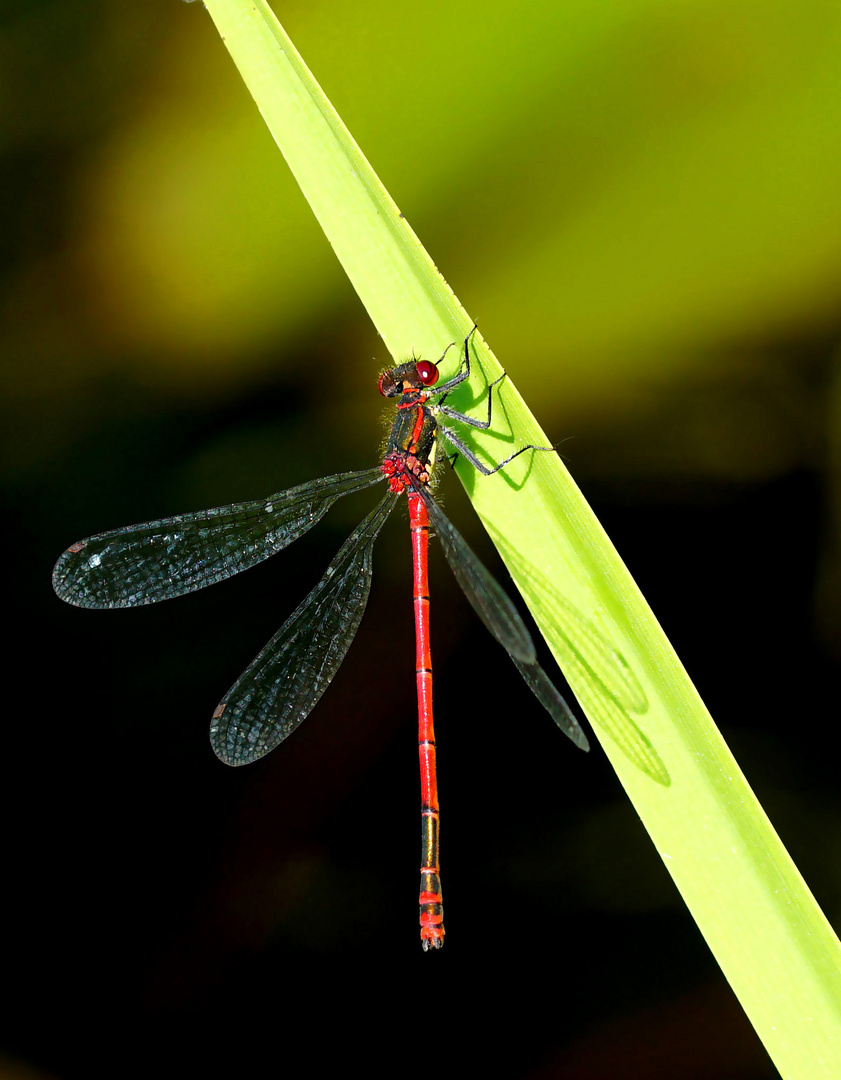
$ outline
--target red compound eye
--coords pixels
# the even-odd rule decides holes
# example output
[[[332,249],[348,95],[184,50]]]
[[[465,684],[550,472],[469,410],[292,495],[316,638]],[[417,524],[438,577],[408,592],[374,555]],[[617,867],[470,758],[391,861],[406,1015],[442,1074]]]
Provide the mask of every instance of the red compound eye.
[[[422,360],[416,364],[417,375],[424,386],[430,386],[435,384],[438,380],[439,376],[439,372],[436,364],[430,361]]]

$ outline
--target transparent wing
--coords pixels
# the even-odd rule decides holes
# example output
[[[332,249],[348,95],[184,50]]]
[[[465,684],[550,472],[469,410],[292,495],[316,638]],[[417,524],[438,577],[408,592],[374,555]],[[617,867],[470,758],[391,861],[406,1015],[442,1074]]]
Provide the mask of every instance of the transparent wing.
[[[512,656],[515,665],[529,687],[560,729],[582,750],[589,751],[589,741],[565,700],[556,688],[543,668],[535,661],[531,663],[523,663]]]
[[[414,485],[423,498],[431,524],[440,542],[445,555],[464,593],[489,631],[506,650],[527,684],[558,726],[576,745],[585,750],[589,749],[588,740],[567,704],[537,661],[533,641],[522,619],[510,599],[449,520],[426,488]]]
[[[371,582],[373,545],[397,498],[389,492],[375,509],[347,539],[320,581],[229,691],[215,711],[210,731],[211,745],[221,760],[233,766],[245,764],[264,756],[288,736],[306,718],[332,680],[355,635],[365,609]]]
[[[516,662],[533,663],[536,657],[533,641],[513,603],[496,580],[480,561],[426,488],[418,486],[418,490],[425,502],[430,522],[440,542],[446,557],[464,593],[489,631],[506,650]]]
[[[332,476],[309,482],[265,498],[112,530],[73,544],[58,560],[53,572],[53,587],[60,598],[79,607],[104,608],[133,607],[183,595],[225,579],[256,564],[284,548],[318,522],[338,498],[371,486],[385,478],[378,468]]]

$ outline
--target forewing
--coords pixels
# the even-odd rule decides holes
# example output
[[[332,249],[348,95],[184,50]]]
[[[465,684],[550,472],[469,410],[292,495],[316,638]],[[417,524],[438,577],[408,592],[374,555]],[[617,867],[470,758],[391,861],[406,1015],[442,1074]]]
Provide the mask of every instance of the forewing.
[[[397,500],[390,492],[370,515],[352,533],[326,571],[322,579],[241,676],[216,709],[210,729],[211,745],[218,756],[229,765],[242,765],[262,757],[287,737],[308,715],[332,680],[354,637],[366,606],[371,580],[373,543]]]
[[[516,662],[533,663],[536,657],[533,641],[522,619],[510,599],[499,584],[481,562],[426,489],[417,487],[426,505],[430,522],[440,542],[445,555],[464,593],[489,631],[509,653]]]
[[[589,751],[589,741],[563,697],[558,691],[543,668],[535,661],[531,663],[524,663],[512,657],[517,668],[527,684],[558,726],[579,748]]]
[[[76,543],[60,556],[53,571],[53,587],[60,598],[79,607],[110,608],[140,606],[192,592],[227,578],[262,561],[291,543],[314,525],[340,496],[364,489],[384,478],[379,468],[318,479],[265,498],[112,530]]]
[[[589,749],[588,740],[567,704],[537,660],[532,638],[510,599],[452,524],[427,490],[417,487],[426,505],[430,521],[440,541],[446,557],[463,591],[489,631],[508,652],[529,687],[559,727],[576,745],[585,750]]]

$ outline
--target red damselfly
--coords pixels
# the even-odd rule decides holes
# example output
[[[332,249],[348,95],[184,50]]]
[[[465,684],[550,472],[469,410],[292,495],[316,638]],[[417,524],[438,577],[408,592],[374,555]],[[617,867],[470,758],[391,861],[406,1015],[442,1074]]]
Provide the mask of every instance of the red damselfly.
[[[293,732],[311,711],[334,676],[358,628],[370,590],[373,544],[401,494],[407,495],[413,551],[413,581],[422,809],[422,860],[419,905],[423,949],[441,947],[444,934],[439,862],[439,819],[429,637],[428,536],[431,526],[466,596],[492,635],[503,645],[526,682],[559,727],[582,749],[588,749],[588,741],[568,706],[537,661],[533,640],[509,598],[444,514],[429,491],[439,433],[484,476],[496,472],[524,451],[552,448],[524,446],[494,467],[485,466],[440,417],[485,430],[491,427],[493,389],[504,375],[487,388],[487,418],[479,421],[445,404],[448,394],[470,376],[470,342],[475,328],[465,340],[458,373],[438,387],[438,364],[414,358],[381,374],[378,388],[384,396],[397,399],[397,410],[381,466],[319,479],[261,499],[112,530],[74,544],[57,560],[52,583],[60,599],[84,608],[114,608],[138,606],[185,594],[229,577],[269,557],[309,530],[340,497],[387,480],[388,493],[347,539],[317,585],[236,682],[214,712],[210,732],[213,750],[228,765],[241,765],[260,759]]]

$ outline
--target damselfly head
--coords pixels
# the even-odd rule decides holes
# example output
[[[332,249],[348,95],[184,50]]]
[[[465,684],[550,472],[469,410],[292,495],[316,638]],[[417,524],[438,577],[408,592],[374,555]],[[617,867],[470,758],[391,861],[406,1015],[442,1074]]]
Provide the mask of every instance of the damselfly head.
[[[389,397],[396,396],[403,393],[420,390],[435,384],[439,378],[439,371],[437,365],[431,361],[414,359],[396,367],[386,370],[380,375],[378,385],[379,392],[384,396]]]

